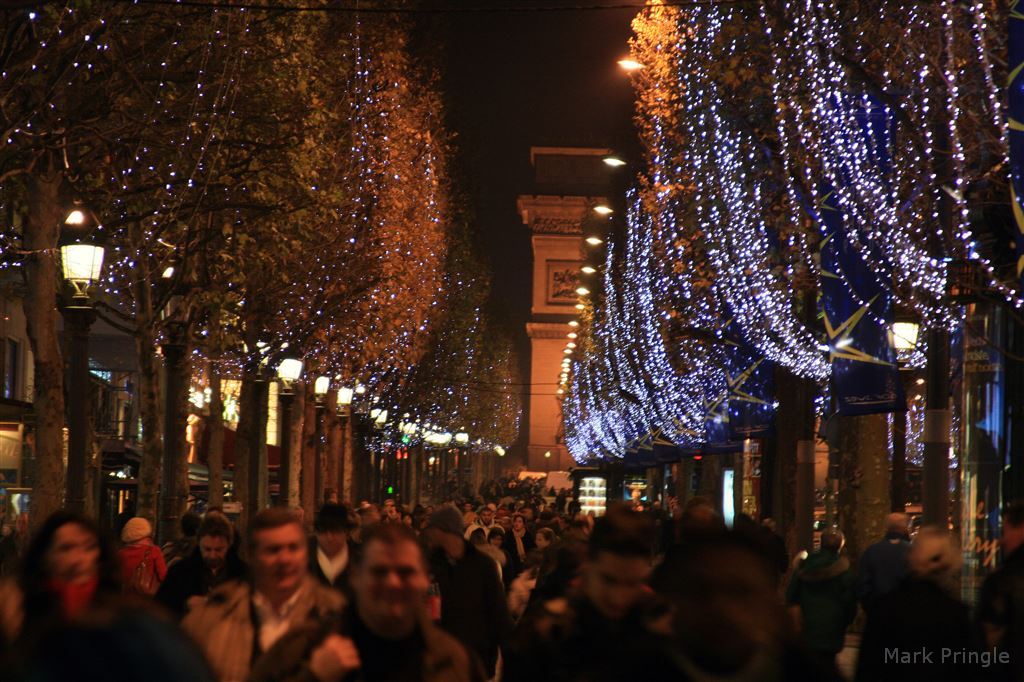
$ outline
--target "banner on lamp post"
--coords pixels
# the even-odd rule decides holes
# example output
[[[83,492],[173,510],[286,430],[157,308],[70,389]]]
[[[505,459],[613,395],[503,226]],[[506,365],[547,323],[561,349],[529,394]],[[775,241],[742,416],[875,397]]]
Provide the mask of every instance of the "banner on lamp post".
[[[1016,274],[1019,281],[1024,275],[1024,208],[1021,203],[1024,192],[1024,73],[1024,4],[1019,0],[1012,0],[1010,7],[1008,45],[1009,73],[1008,86],[1008,115],[1011,205],[1017,230],[1015,234],[1016,256]]]
[[[843,215],[832,193],[825,193],[826,198],[819,210],[819,223],[824,233],[820,251],[821,261],[821,296],[820,303],[824,318],[832,372],[832,389],[840,415],[851,416],[902,411],[906,409],[904,391],[898,373],[897,358],[890,331],[894,319],[890,293],[880,283],[845,237]]]
[[[735,318],[729,321],[726,331],[725,368],[728,397],[728,428],[730,440],[739,441],[750,438],[765,438],[773,433],[775,410],[774,364],[745,342]]]

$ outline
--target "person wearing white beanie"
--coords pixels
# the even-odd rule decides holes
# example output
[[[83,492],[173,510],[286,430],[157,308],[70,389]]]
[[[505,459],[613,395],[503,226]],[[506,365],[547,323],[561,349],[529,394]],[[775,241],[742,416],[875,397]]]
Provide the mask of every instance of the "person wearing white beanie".
[[[124,544],[134,544],[149,539],[149,544],[152,544],[152,528],[150,523],[145,518],[139,517],[133,517],[127,521],[121,532],[121,539]]]
[[[154,545],[152,537],[153,533],[151,524],[147,519],[140,517],[132,517],[125,525],[121,533],[121,539],[124,545],[119,551],[122,568],[122,575],[125,592],[152,596],[166,576],[167,568],[162,552]]]

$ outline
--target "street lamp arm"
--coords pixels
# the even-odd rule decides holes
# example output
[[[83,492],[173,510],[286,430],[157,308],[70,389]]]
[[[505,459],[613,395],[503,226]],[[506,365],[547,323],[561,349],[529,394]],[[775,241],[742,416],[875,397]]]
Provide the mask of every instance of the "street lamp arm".
[[[135,318],[129,317],[112,307],[100,301],[94,301],[94,308],[98,317],[115,329],[123,333],[134,336],[137,330],[121,321],[118,320],[108,313],[113,313],[121,317],[121,319],[126,321],[135,322]]]

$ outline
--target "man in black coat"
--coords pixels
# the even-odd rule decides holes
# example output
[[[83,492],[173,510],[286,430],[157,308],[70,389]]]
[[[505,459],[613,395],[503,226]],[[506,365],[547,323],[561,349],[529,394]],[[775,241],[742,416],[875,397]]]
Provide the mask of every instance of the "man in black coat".
[[[1004,507],[1002,540],[1003,562],[999,569],[987,577],[983,585],[980,599],[978,616],[989,648],[996,647],[998,652],[1006,652],[1008,660],[999,661],[991,672],[991,679],[1006,680],[1024,680],[1024,500],[1018,500]]]
[[[891,513],[886,518],[886,534],[884,538],[868,547],[861,556],[858,568],[858,595],[866,612],[871,610],[877,601],[882,597],[896,589],[907,575],[908,571],[907,559],[910,548],[909,535],[909,520],[905,513]]]
[[[499,648],[503,644],[512,626],[504,591],[495,561],[465,541],[463,537],[464,527],[462,515],[455,507],[445,506],[434,512],[429,518],[425,534],[433,551],[431,555],[431,570],[441,599],[440,626],[481,659],[487,678],[494,677]]]
[[[354,524],[348,508],[339,504],[324,504],[317,513],[314,524],[315,536],[309,540],[309,572],[323,585],[337,589],[351,600],[352,594],[349,579],[357,548],[350,538]]]
[[[631,679],[654,680],[678,679],[678,675],[666,653],[668,640],[656,631],[655,622],[666,614],[647,589],[647,581],[652,569],[651,557],[655,530],[648,515],[616,505],[596,521],[586,560],[582,567],[579,590],[570,591],[567,595],[539,603],[525,615],[518,625],[505,652],[503,679],[509,682],[525,682],[542,679],[557,680],[573,679],[603,682]]]
[[[246,564],[230,549],[233,533],[231,527],[221,517],[212,515],[203,520],[197,533],[198,542],[196,550],[189,556],[175,563],[169,568],[165,579],[156,594],[156,600],[181,618],[185,616],[193,605],[203,601],[213,589],[230,580],[244,577],[247,573]]]

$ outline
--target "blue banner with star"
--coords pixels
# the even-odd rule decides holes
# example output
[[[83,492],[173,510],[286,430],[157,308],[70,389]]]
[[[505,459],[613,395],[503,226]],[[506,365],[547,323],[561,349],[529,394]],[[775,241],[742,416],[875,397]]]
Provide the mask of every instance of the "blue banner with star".
[[[1024,74],[1024,2],[1020,0],[1012,0],[1010,4],[1008,47],[1009,71],[1008,86],[1009,154],[1011,177],[1011,204],[1017,230],[1015,234],[1017,264],[1016,274],[1020,281],[1024,275],[1024,208],[1021,203],[1024,192]]]
[[[820,306],[823,312],[832,371],[831,387],[840,415],[851,416],[902,411],[906,409],[905,398],[898,372],[896,352],[891,339],[893,312],[891,296],[846,238],[843,213],[833,192],[824,191],[825,199],[818,208],[818,223],[823,233],[820,251],[821,261],[821,289]]]
[[[819,229],[822,239],[819,250],[821,275],[819,307],[824,317],[831,371],[831,393],[835,398],[838,415],[849,416],[905,411],[906,403],[891,332],[894,317],[888,277],[869,268],[854,242],[869,252],[876,264],[884,263],[871,241],[845,213],[835,187],[823,180],[818,186],[819,200],[813,205],[806,196],[800,196],[804,207]],[[851,112],[859,127],[869,160],[880,170],[883,183],[891,176],[891,159],[889,149],[892,121],[891,114],[885,106],[869,97],[850,95],[836,98],[835,109]],[[856,182],[853,171],[847,163],[839,163],[838,179],[844,189]]]
[[[728,323],[726,331],[725,368],[728,397],[728,427],[731,440],[740,441],[749,438],[765,438],[773,433],[775,410],[774,364],[746,343],[735,318]]]
[[[708,446],[728,446],[730,442],[729,416],[728,403],[729,393],[724,372],[718,371],[713,378],[704,384],[705,435]]]

